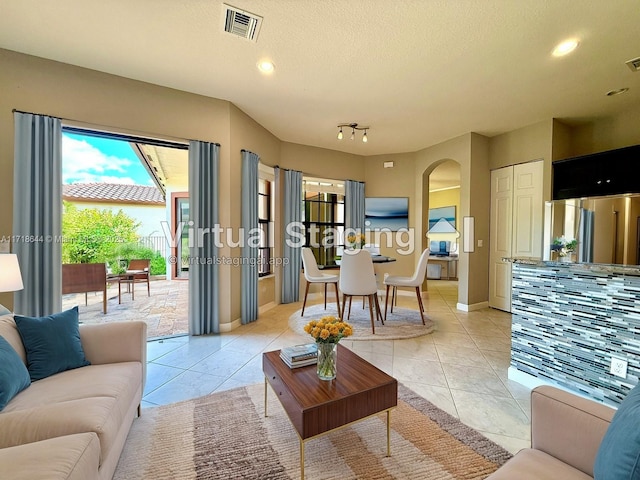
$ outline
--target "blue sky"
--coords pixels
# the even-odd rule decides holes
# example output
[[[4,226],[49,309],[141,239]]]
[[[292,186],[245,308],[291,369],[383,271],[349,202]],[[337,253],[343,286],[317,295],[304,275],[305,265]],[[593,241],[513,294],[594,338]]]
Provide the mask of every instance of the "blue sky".
[[[138,158],[134,153],[128,142],[80,135],[63,132],[62,149],[62,168],[63,184],[76,183],[111,183],[145,185],[153,185],[153,182]]]

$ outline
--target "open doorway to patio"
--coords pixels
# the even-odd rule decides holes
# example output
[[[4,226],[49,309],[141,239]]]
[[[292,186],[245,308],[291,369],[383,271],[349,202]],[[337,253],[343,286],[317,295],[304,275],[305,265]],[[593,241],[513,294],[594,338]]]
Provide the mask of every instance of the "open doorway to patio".
[[[63,126],[63,309],[79,305],[81,323],[103,323],[113,321],[144,320],[148,325],[148,338],[188,334],[188,281],[173,281],[171,258],[175,249],[179,249],[183,232],[177,230],[173,220],[171,201],[176,191],[187,198],[187,205],[184,211],[188,221],[188,144]],[[67,265],[75,272],[81,271],[76,264],[103,264],[105,270],[104,289],[96,292],[96,284],[74,277],[70,282]],[[180,278],[189,278],[186,271]]]

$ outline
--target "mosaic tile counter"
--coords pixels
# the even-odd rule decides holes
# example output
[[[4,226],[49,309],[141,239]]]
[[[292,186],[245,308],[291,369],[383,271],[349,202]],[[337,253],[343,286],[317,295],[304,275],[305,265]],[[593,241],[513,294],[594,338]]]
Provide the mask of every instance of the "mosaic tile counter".
[[[563,263],[514,260],[513,268],[511,368],[544,382],[556,384],[612,406],[617,406],[640,378],[640,268],[608,265]],[[625,359],[629,362],[626,379],[610,374],[611,357]]]

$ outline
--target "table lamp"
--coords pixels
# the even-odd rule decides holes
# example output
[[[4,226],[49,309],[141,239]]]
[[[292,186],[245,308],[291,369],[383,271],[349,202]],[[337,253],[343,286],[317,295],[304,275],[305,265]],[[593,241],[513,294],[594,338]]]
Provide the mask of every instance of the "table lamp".
[[[0,254],[0,292],[10,292],[20,290],[24,288],[19,265],[17,255],[15,254]]]

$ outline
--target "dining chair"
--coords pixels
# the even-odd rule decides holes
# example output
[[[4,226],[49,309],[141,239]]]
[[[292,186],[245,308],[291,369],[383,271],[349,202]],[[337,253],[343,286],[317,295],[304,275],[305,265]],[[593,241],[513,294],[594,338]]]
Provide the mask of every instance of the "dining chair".
[[[338,308],[338,315],[341,319],[341,314],[338,287],[339,275],[325,274],[319,270],[313,251],[307,247],[303,247],[301,254],[306,284],[305,292],[301,316],[304,315],[309,287],[311,283],[324,283],[324,305],[325,311],[327,304],[327,284],[332,283],[335,288],[337,308]]]
[[[351,300],[353,296],[357,296],[368,297],[372,331],[375,335],[374,308],[376,312],[376,317],[384,326],[384,321],[381,314],[377,293],[377,283],[371,255],[368,251],[359,249],[351,251],[345,250],[341,263],[340,272],[340,287],[343,297],[341,318],[345,319],[344,315],[347,299],[349,300],[349,311],[347,315],[347,320],[350,315]]]
[[[425,278],[430,250],[425,248],[421,255],[414,273],[412,277],[394,276],[386,276],[383,282],[386,286],[385,311],[384,318],[386,321],[387,315],[387,309],[389,297],[389,291],[390,287],[393,287],[391,306],[391,314],[393,311],[394,299],[397,303],[397,287],[414,287],[416,292],[420,313],[423,325],[425,325],[424,312],[424,306],[422,300],[420,288]]]

